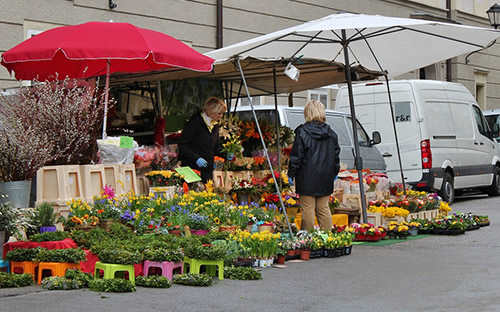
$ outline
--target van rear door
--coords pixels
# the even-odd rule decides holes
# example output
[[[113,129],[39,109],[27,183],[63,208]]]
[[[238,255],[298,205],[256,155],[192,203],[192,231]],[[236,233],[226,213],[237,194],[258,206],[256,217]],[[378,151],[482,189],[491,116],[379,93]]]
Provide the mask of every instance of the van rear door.
[[[367,84],[368,85],[354,88],[354,93],[357,118],[363,125],[368,132],[379,131],[381,134],[381,144],[376,146],[384,158],[386,164],[389,177],[395,181],[401,182],[401,178],[398,159],[392,120],[387,91],[385,84],[377,84],[373,85]],[[391,96],[393,105],[400,148],[402,165],[406,182],[416,182],[422,180],[422,168],[420,147],[421,135],[421,131],[419,121],[419,116],[415,106],[415,100],[410,83],[391,83]]]

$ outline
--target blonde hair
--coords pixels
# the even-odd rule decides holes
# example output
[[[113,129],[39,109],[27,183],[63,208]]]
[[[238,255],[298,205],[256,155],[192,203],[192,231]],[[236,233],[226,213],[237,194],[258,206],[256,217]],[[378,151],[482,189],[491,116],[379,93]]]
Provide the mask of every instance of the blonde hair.
[[[209,97],[205,102],[203,107],[203,111],[206,113],[224,113],[227,109],[225,102],[221,99],[217,97]]]
[[[326,113],[325,112],[325,107],[320,101],[314,100],[310,100],[306,105],[304,109],[304,115],[306,122],[314,121],[325,122],[326,116],[325,118]]]

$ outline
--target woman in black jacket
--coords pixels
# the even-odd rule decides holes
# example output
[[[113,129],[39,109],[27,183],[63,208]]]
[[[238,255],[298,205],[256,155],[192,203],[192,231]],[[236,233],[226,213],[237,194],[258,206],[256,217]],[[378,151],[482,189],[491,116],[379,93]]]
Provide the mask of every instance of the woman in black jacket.
[[[306,123],[298,127],[295,131],[295,139],[290,156],[290,162],[288,172],[289,179],[292,184],[295,178],[296,189],[296,193],[300,195],[300,203],[302,207],[302,224],[301,229],[306,230],[312,230],[314,227],[314,220],[316,214],[321,230],[330,231],[332,227],[332,221],[331,214],[328,203],[329,197],[333,191],[334,180],[338,173],[340,168],[339,154],[340,150],[336,133],[325,122],[325,107],[321,102],[313,100],[308,102],[305,107],[304,112]]]
[[[211,97],[205,102],[202,113],[194,114],[184,127],[180,140],[179,149],[179,157],[183,166],[188,166],[194,169],[200,170],[203,182],[207,182],[208,180],[212,179],[214,166],[214,156],[220,154],[219,131],[219,126],[217,123],[223,116],[227,108],[223,100],[216,97]]]

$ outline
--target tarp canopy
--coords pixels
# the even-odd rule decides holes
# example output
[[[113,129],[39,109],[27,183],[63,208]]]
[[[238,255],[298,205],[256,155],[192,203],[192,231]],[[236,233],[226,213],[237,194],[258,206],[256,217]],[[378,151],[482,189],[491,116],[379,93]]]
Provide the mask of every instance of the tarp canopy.
[[[261,58],[272,57],[281,58],[291,58],[301,56],[307,58],[344,63],[342,31],[346,32],[351,62],[350,66],[361,65],[370,70],[379,71],[380,67],[388,73],[391,78],[452,57],[461,55],[484,48],[491,42],[499,37],[499,31],[483,28],[453,24],[431,21],[361,14],[342,13],[332,15],[251,39],[220,49],[205,54],[217,60],[229,59],[235,57],[244,58],[248,57]]]
[[[344,64],[315,59],[302,58],[293,64],[300,70],[300,79],[296,82],[284,74],[284,70],[290,59],[284,58],[259,58],[248,57],[240,61],[243,68],[251,96],[274,94],[273,67],[276,71],[277,89],[277,94],[292,93],[317,88],[332,84],[345,82]],[[144,74],[111,75],[111,85],[121,85],[133,82],[150,81],[180,80],[191,78],[204,78],[232,82],[232,87],[229,91],[232,99],[238,96],[246,97],[245,87],[240,89],[241,76],[233,59],[216,60],[213,71],[208,73],[174,69]],[[367,70],[361,66],[355,66],[352,70],[354,71],[353,80],[372,80],[383,73]]]

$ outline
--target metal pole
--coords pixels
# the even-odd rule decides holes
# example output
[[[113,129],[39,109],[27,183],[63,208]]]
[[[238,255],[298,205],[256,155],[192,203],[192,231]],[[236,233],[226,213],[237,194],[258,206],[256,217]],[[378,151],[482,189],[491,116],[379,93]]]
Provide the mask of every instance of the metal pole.
[[[107,62],[106,73],[105,92],[105,97],[104,116],[102,138],[105,139],[107,138],[106,128],[107,126],[107,113],[108,109],[109,91],[109,85],[110,65],[110,61],[108,58]]]
[[[276,127],[277,143],[276,141],[278,156],[278,167],[281,172],[281,158],[280,137],[280,124],[278,107],[277,90],[277,86],[276,69],[274,63],[273,65],[273,77],[274,91],[275,111],[275,119]]]
[[[390,91],[389,82],[387,74],[384,75],[386,81],[387,91],[392,120],[393,130],[395,136],[395,140],[397,151],[401,180],[402,180],[403,190],[404,195],[406,195],[406,186],[405,181],[402,164],[401,158],[400,149],[397,132],[396,127],[396,122],[394,114],[394,110],[393,108],[391,95]]]
[[[293,237],[293,232],[292,232],[287,213],[282,200],[281,192],[276,179],[274,172],[263,137],[261,130],[254,108],[252,99],[249,92],[248,88],[243,71],[241,67],[240,61],[238,57],[237,62],[238,68],[245,88],[248,100],[252,110],[252,112],[260,138],[269,167],[271,170],[273,179],[275,186],[279,199],[282,210],[284,214],[289,231],[291,237]]]
[[[349,60],[348,49],[348,42],[346,38],[346,34],[345,30],[341,30],[342,36],[342,41],[345,63],[345,72],[346,80],[348,88],[349,100],[351,116],[352,128],[355,153],[355,166],[358,173],[359,184],[360,188],[360,197],[362,208],[362,212],[363,222],[367,222],[367,213],[364,187],[363,180],[362,167],[356,123],[357,119],[356,118],[355,110],[352,87],[351,73],[351,69]]]

